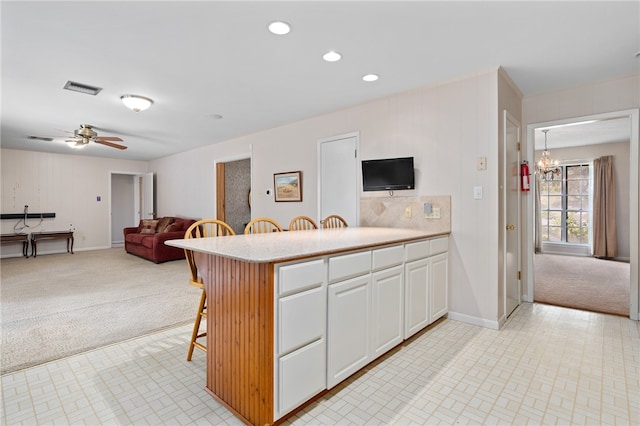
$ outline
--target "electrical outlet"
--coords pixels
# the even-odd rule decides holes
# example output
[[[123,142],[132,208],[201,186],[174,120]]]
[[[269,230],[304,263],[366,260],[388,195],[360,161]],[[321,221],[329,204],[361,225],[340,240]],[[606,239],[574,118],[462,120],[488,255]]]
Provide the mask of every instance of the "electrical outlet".
[[[411,218],[412,216],[412,211],[411,207],[406,207],[405,210],[405,217],[407,218]]]
[[[486,170],[486,157],[482,156],[483,157],[477,157],[477,170],[480,171]]]
[[[440,212],[440,208],[438,207],[432,207],[431,212],[432,213],[426,214],[425,213],[425,218],[430,219],[440,219],[441,217]]]

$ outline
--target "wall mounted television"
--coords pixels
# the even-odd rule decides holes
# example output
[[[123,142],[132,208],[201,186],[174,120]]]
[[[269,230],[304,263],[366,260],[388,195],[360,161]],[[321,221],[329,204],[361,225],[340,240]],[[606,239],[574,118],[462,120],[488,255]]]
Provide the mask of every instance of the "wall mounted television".
[[[414,157],[403,157],[401,158],[396,158],[369,160],[362,160],[363,191],[387,191],[415,189],[414,174]]]

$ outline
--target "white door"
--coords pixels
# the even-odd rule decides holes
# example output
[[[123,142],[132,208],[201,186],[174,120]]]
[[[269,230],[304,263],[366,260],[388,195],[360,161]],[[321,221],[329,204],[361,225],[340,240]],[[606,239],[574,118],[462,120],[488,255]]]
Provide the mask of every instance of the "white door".
[[[504,216],[506,224],[504,233],[503,250],[504,256],[505,316],[509,316],[520,303],[521,298],[519,269],[520,261],[520,163],[519,141],[520,125],[505,109],[504,114],[504,147],[505,163],[503,194],[505,212]]]
[[[140,186],[141,190],[140,197],[141,201],[140,210],[140,219],[152,219],[156,216],[154,200],[154,188],[153,173],[147,173],[139,176]]]
[[[350,226],[359,226],[359,195],[358,168],[359,162],[358,143],[359,135],[355,133],[321,140],[318,142],[319,148],[319,162],[318,217],[318,221],[331,214],[337,214],[344,218]]]

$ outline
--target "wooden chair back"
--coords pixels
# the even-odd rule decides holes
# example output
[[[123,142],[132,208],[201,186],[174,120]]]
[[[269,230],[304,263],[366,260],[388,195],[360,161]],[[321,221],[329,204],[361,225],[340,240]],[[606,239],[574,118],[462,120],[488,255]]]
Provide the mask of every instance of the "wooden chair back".
[[[272,219],[265,217],[260,217],[252,220],[247,224],[244,230],[244,234],[254,234],[261,233],[278,232],[282,232],[283,230],[277,222]]]
[[[337,215],[330,215],[321,221],[322,227],[325,228],[323,229],[349,227],[347,223],[341,216]]]
[[[215,219],[202,219],[192,224],[185,232],[184,239],[212,237],[220,236],[235,235],[235,233],[229,225],[222,221]],[[202,279],[198,274],[197,268],[194,259],[194,255],[192,250],[185,249],[185,255],[191,275],[190,284],[203,289]]]
[[[300,215],[292,219],[289,225],[289,231],[304,230],[311,230],[318,229],[318,227],[314,220],[309,217],[304,215]]]

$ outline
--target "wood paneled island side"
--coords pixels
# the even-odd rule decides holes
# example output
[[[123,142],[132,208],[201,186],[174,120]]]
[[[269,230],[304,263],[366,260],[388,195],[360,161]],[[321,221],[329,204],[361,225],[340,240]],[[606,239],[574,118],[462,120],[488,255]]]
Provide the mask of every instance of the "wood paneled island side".
[[[407,317],[404,312],[405,298],[405,271],[411,256],[425,259],[439,251],[445,254],[444,277],[441,272],[439,280],[447,281],[446,262],[449,236],[408,229],[351,227],[345,228],[167,241],[168,245],[193,250],[204,283],[208,301],[206,387],[211,394],[244,421],[254,425],[272,424],[324,390],[331,387],[407,337]],[[348,337],[331,331],[331,313],[338,316],[341,308],[350,313],[359,312],[358,321],[367,337],[362,337],[361,354],[344,354],[339,341]],[[379,315],[397,322],[395,336],[378,336],[374,323]],[[425,312],[410,314],[428,324],[432,316],[425,304]],[[378,352],[373,344],[382,340],[389,348]],[[446,289],[434,293],[446,303]],[[351,289],[347,298],[340,298],[342,287]],[[426,268],[419,279],[426,280],[431,269]],[[379,309],[397,309],[383,315],[375,312]],[[390,303],[391,308],[379,302],[398,299],[398,303]],[[359,361],[341,365],[355,357]]]

